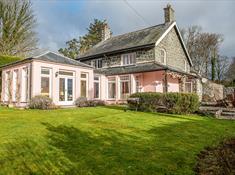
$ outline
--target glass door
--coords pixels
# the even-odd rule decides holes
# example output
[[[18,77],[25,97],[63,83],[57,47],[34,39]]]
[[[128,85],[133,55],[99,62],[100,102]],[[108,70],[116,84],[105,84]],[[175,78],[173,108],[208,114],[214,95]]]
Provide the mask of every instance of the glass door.
[[[74,85],[73,81],[74,79],[72,78],[63,77],[59,78],[59,100],[62,105],[72,105],[74,100]]]

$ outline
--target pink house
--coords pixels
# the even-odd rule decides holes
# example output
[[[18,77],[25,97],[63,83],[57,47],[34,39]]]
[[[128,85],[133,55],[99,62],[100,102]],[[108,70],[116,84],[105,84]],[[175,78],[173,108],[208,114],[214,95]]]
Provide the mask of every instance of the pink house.
[[[37,95],[45,95],[51,97],[56,105],[63,106],[72,106],[77,98],[82,96],[91,99],[97,99],[104,100],[108,103],[121,103],[126,101],[130,94],[137,92],[194,92],[201,95],[201,87],[199,79],[195,75],[191,73],[192,62],[187,51],[176,23],[174,19],[174,11],[169,4],[165,9],[165,23],[117,36],[112,36],[108,25],[105,26],[103,32],[103,40],[83,54],[78,56],[77,60],[73,60],[54,52],[49,52],[1,67],[2,73],[2,86],[1,99],[2,103],[13,103],[19,106],[26,106],[31,98]]]

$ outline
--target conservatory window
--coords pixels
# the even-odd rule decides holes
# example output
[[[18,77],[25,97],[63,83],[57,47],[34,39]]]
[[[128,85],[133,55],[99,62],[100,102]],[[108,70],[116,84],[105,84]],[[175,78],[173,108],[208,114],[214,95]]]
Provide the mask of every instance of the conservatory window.
[[[130,94],[130,77],[129,75],[127,76],[120,76],[120,98],[123,99],[127,99]]]
[[[109,77],[108,80],[108,98],[111,99],[115,99],[116,97],[116,78],[114,77]]]

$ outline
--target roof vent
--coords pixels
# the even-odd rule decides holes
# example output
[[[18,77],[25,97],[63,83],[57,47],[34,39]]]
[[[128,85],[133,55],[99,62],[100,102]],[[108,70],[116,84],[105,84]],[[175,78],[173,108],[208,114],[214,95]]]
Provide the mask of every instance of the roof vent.
[[[174,9],[172,8],[170,4],[169,5],[168,3],[166,8],[164,8],[164,11],[165,23],[169,23],[175,21],[174,13]]]

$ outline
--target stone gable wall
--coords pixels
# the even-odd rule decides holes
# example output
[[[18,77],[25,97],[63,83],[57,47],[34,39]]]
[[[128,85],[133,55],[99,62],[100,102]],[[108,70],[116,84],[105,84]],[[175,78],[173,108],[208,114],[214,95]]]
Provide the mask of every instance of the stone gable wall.
[[[182,44],[181,45],[180,40],[179,36],[178,36],[175,28],[173,28],[163,39],[156,47],[155,49],[155,53],[156,61],[160,62],[160,53],[161,49],[164,49],[166,52],[166,64],[172,67],[176,68],[180,70],[185,71],[185,65],[184,60],[186,60],[187,66],[187,72],[191,71],[190,70],[190,66],[187,59],[185,52],[184,52]]]

